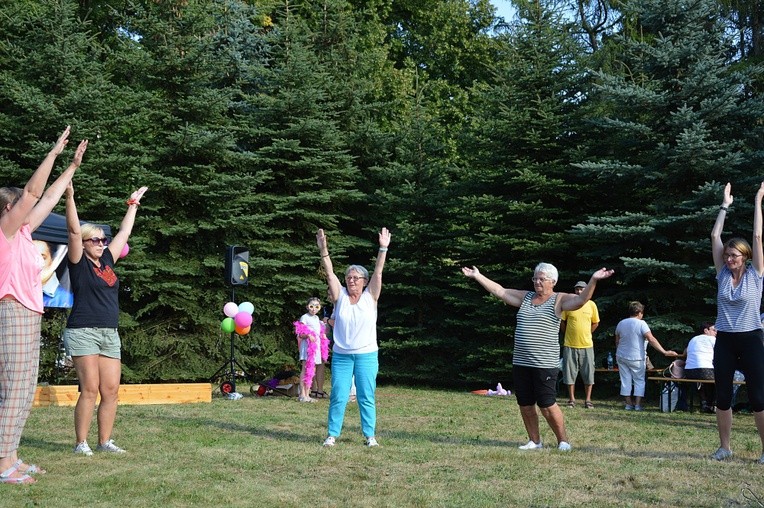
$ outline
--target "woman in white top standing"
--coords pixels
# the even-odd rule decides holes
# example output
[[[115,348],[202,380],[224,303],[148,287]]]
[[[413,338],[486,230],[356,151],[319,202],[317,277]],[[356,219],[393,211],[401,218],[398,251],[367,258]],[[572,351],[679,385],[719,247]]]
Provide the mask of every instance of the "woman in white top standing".
[[[731,445],[733,379],[736,368],[744,373],[751,408],[762,444],[762,454],[758,462],[764,465],[764,338],[759,315],[764,283],[764,250],[762,246],[762,199],[764,195],[764,181],[755,195],[752,247],[743,238],[732,238],[723,244],[721,237],[729,207],[733,202],[730,182],[725,185],[723,200],[711,233],[712,253],[718,287],[717,292],[717,317],[715,325],[717,336],[714,351],[714,371],[716,390],[716,414],[720,445],[711,457],[717,460],[726,460],[732,456]]]
[[[377,318],[377,303],[382,287],[382,273],[391,236],[387,228],[382,228],[378,236],[379,247],[374,271],[370,278],[367,270],[359,265],[351,265],[345,271],[346,288],[342,286],[334,271],[328,251],[326,235],[321,228],[317,233],[317,240],[322,266],[326,274],[330,297],[334,304],[333,350],[330,403],[328,418],[328,435],[323,446],[334,446],[336,438],[340,436],[352,382],[355,378],[362,430],[365,437],[365,445],[369,447],[379,446],[375,437],[376,425],[375,391],[378,368],[378,350],[376,326]]]

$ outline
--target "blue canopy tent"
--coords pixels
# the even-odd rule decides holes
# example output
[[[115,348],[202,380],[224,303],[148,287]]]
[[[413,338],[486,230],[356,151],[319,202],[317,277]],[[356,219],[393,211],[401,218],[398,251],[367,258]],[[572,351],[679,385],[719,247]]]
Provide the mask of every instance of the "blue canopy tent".
[[[32,233],[32,237],[41,253],[45,262],[45,267],[42,274],[43,280],[43,303],[45,307],[60,308],[71,308],[73,300],[67,267],[65,260],[67,251],[68,234],[65,217],[58,214],[51,213],[40,226],[37,230]],[[106,225],[99,225],[107,237],[111,237],[112,233],[110,227]]]

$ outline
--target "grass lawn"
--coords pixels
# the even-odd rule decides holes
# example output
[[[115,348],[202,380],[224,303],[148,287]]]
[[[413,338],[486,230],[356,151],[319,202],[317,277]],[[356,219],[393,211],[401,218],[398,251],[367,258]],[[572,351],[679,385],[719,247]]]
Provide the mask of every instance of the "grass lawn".
[[[61,407],[33,408],[20,449],[20,456],[49,470],[32,486],[0,485],[0,506],[80,507],[85,506],[323,507],[542,506],[761,506],[764,501],[764,466],[753,463],[762,453],[751,415],[735,415],[733,434],[734,459],[722,464],[706,458],[718,447],[714,416],[700,413],[660,413],[651,400],[643,413],[625,412],[619,400],[597,401],[593,410],[563,408],[573,449],[569,454],[552,449],[523,452],[516,448],[527,441],[515,399],[480,396],[467,393],[381,386],[378,391],[378,449],[364,448],[356,405],[349,405],[344,432],[333,449],[320,447],[326,432],[327,399],[310,405],[283,397],[246,397],[237,401],[216,397],[211,404],[120,407],[114,439],[129,452],[122,456],[98,454],[92,457],[73,456],[73,409]],[[554,446],[555,438],[542,418],[541,428],[544,441]],[[95,429],[89,442],[95,447]]]

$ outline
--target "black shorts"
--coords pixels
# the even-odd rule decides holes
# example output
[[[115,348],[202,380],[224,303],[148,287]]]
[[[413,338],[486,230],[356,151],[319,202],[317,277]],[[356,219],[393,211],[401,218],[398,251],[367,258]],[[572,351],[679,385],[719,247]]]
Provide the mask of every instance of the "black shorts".
[[[539,408],[548,408],[556,403],[557,380],[560,372],[559,368],[538,368],[513,365],[513,381],[515,393],[518,405],[523,406],[527,406],[538,405]]]

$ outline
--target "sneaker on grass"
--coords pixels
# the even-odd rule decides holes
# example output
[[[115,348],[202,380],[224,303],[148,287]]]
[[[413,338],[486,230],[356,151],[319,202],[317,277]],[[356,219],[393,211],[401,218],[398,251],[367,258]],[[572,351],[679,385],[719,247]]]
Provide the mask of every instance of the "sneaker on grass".
[[[106,442],[97,446],[96,451],[102,452],[115,453],[121,454],[127,451],[119,447],[114,443],[112,439],[111,439]]]
[[[328,436],[323,443],[323,446],[326,447],[331,447],[335,446],[335,437],[331,436]]]
[[[543,444],[542,442],[536,443],[531,440],[529,440],[527,444],[519,446],[520,451],[521,450],[528,450],[541,449],[543,448]]]
[[[559,451],[570,451],[571,449],[571,445],[567,442],[563,441],[559,443],[558,448]]]
[[[731,458],[733,454],[731,450],[725,449],[720,447],[712,454],[711,458],[718,461],[723,461]]]
[[[373,437],[367,437],[365,440],[365,446],[370,447],[378,447],[379,445],[376,439],[372,436]]]
[[[74,449],[73,453],[75,454],[79,454],[87,456],[92,456],[93,452],[86,441],[77,444]]]

